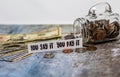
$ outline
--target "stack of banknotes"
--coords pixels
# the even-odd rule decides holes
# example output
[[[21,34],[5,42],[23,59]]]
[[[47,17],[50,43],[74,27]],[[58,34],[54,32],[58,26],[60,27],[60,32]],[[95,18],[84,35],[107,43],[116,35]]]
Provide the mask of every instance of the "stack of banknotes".
[[[0,34],[0,60],[3,61],[12,62],[16,62],[31,56],[33,53],[28,53],[27,46],[28,44],[32,43],[41,42],[39,41],[44,41],[60,39],[62,34],[61,31],[61,27],[54,27],[52,28],[46,29],[39,32],[35,32],[27,34]]]

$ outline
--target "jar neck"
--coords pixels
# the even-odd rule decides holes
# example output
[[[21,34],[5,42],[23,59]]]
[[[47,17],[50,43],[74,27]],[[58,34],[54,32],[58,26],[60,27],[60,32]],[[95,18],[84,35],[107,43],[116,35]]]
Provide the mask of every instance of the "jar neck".
[[[78,18],[74,21],[73,28],[74,34],[76,38],[83,38],[83,44],[86,44],[87,43],[89,38],[89,36],[88,32],[89,34],[88,29],[88,21],[86,19],[82,18]]]

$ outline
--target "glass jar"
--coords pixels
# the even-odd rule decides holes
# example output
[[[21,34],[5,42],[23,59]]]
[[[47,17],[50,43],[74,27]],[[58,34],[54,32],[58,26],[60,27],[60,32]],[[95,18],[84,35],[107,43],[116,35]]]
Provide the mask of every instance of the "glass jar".
[[[112,12],[111,7],[108,3],[104,2],[100,3],[99,3],[91,7],[89,11],[88,15],[83,18],[78,18],[74,21],[73,28],[74,33],[76,38],[78,37],[82,37],[83,38],[83,42],[84,44],[87,43],[96,43],[108,41],[113,40],[119,39],[120,35],[120,27],[119,18],[119,14],[115,13]]]

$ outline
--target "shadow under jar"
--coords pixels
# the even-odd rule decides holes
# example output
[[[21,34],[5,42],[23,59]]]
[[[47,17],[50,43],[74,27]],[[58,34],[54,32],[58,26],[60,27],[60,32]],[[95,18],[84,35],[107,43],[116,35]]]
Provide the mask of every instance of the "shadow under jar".
[[[115,13],[112,12],[111,7],[108,3],[104,2],[103,3],[99,3],[91,7],[89,11],[88,15],[83,18],[78,18],[74,21],[73,28],[74,34],[76,38],[81,37],[83,38],[83,44],[92,43],[97,43],[109,41],[114,40],[116,40],[120,38],[120,27],[119,14]]]

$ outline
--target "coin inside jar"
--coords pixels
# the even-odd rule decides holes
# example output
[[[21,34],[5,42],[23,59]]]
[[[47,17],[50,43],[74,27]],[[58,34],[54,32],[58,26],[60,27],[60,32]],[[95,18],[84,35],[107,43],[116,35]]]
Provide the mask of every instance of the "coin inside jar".
[[[98,23],[97,25],[98,20],[97,22],[96,20],[96,23],[92,22],[91,21],[89,27],[90,25],[90,30],[92,30],[92,31],[96,28],[97,28]]]
[[[112,23],[108,25],[107,24],[106,32],[107,30],[107,35],[108,37],[113,33],[115,29],[115,25]]]
[[[112,23],[108,25],[107,28],[109,30],[113,30],[115,26],[114,23]]]
[[[119,22],[115,21],[110,24],[113,24],[116,28],[117,26],[116,30],[119,31],[120,26]]]
[[[111,35],[110,33],[109,38],[114,38],[118,36],[119,34],[119,23],[115,21],[116,22],[114,22],[110,24],[114,26],[114,29],[112,33],[111,31]]]
[[[93,37],[96,41],[99,40],[103,40],[106,36],[106,31],[103,29],[98,29],[93,32]]]
[[[109,38],[114,38],[118,36],[119,35],[119,31],[114,30],[113,33],[110,34]]]

